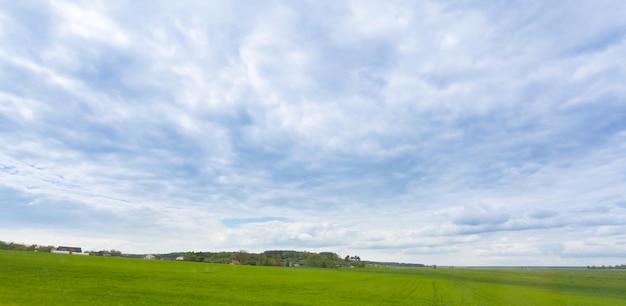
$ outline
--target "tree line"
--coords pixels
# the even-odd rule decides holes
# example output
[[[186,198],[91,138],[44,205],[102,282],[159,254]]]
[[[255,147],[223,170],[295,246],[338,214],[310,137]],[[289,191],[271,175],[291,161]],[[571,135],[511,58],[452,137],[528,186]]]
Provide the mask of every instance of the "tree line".
[[[262,266],[302,266],[322,268],[341,267],[345,262],[337,253],[327,252],[316,253],[305,251],[281,250],[270,250],[259,253],[251,253],[243,250],[232,252],[192,252],[161,254],[160,259],[174,259],[182,256],[184,261],[212,263],[235,264]]]
[[[54,246],[50,245],[45,246],[41,245],[33,244],[29,245],[11,242],[8,242],[0,241],[0,250],[22,251],[41,252],[49,252],[55,248]]]
[[[303,266],[323,268],[339,267],[350,261],[345,261],[335,253],[329,252],[314,253],[305,251],[279,250],[272,250],[257,254],[248,252],[244,250],[233,252],[192,252],[161,254],[158,257],[162,259],[175,259],[182,256],[184,261],[213,263],[232,264],[232,263],[248,265],[269,266]],[[56,247],[52,245],[28,245],[17,243],[0,241],[0,250],[22,251],[43,252],[50,252]],[[117,250],[113,250],[105,251],[85,251],[92,256],[122,256],[122,252]],[[139,255],[129,255],[129,257],[139,257]]]
[[[605,266],[603,265],[598,267],[594,266],[587,266],[588,269],[626,269],[626,265],[622,264],[622,265],[609,266]]]

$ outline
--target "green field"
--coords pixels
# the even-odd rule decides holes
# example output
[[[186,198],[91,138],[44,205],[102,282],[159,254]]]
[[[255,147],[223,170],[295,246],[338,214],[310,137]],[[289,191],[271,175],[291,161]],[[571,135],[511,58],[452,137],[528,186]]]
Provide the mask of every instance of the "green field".
[[[0,251],[0,305],[261,305],[626,305],[626,270],[554,269],[456,269],[404,268],[320,269],[243,266],[169,261],[155,261],[125,258],[76,256],[45,253]]]

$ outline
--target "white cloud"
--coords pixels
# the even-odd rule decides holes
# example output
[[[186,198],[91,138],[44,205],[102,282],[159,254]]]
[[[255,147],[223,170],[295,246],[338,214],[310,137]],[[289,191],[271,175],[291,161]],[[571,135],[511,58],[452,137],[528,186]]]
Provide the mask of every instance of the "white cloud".
[[[89,5],[81,5],[64,1],[51,1],[52,7],[62,20],[59,31],[61,35],[75,35],[87,40],[97,40],[104,43],[112,43],[119,46],[123,46],[129,43],[129,39],[122,29],[121,29],[109,18],[103,13],[106,8],[102,6],[102,3],[89,3]],[[94,4],[97,7],[93,8]]]

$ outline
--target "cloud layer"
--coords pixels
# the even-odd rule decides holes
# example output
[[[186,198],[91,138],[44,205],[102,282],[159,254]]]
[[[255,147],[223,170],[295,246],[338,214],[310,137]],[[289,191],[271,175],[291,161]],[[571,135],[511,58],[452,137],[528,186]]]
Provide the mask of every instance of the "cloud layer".
[[[626,255],[626,90],[626,63],[621,59],[626,52],[626,5],[619,1],[551,3],[429,2],[250,2],[168,3],[54,1],[36,4],[6,2],[0,7],[0,239],[26,243],[79,244],[88,249],[115,248],[127,252],[164,252],[184,250],[290,249],[327,250],[368,259],[458,265],[566,265],[619,264]]]

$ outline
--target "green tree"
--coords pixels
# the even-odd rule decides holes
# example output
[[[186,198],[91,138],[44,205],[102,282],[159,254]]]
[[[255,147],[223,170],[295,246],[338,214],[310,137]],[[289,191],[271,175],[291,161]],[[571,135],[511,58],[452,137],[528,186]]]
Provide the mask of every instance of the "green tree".
[[[273,265],[281,265],[282,259],[280,255],[281,254],[275,254],[273,257],[274,260]]]
[[[325,256],[318,254],[309,254],[305,262],[305,265],[310,267],[325,268],[332,267],[331,262],[329,258]]]
[[[258,257],[256,265],[257,264],[259,266],[263,266],[267,265],[267,256],[264,254],[262,254]]]
[[[249,259],[249,255],[247,251],[245,250],[241,250],[236,254],[236,258],[234,258],[240,262],[240,264],[247,264]]]
[[[25,245],[11,242],[10,244],[9,242],[9,250],[22,251],[26,251],[27,249]]]
[[[185,261],[197,261],[197,258],[195,252],[185,252],[183,255],[184,262]]]
[[[47,246],[38,246],[36,250],[39,252],[51,252],[54,247],[55,246],[49,245]]]

